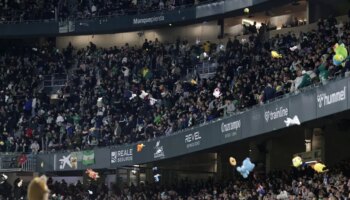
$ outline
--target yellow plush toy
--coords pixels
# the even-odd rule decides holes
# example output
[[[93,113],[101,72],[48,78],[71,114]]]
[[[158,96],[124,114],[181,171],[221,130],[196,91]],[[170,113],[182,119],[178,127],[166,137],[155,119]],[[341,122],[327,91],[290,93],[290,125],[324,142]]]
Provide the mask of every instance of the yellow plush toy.
[[[293,166],[297,168],[301,166],[303,163],[302,158],[299,156],[297,156],[292,159]]]
[[[249,8],[244,8],[244,12],[245,14],[249,14],[250,11]]]
[[[28,195],[28,200],[48,200],[49,192],[50,192],[47,185],[47,179],[44,175],[40,177],[35,177],[30,183],[28,187],[28,192],[27,197]]]
[[[327,167],[323,164],[321,163],[317,163],[313,165],[310,166],[315,170],[315,171],[319,173],[323,173],[329,170],[324,169]]]
[[[230,162],[231,166],[236,166],[237,164],[236,159],[234,157],[230,157],[229,160],[229,164]]]
[[[281,57],[283,56],[276,51],[271,51],[271,54],[272,58],[283,58]]]

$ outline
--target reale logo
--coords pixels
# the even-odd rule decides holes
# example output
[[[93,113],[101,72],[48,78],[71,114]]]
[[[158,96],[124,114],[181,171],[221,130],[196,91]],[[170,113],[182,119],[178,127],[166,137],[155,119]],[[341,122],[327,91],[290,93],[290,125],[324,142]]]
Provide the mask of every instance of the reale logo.
[[[111,163],[118,163],[122,162],[133,161],[133,149],[131,148],[129,149],[125,149],[111,152]]]

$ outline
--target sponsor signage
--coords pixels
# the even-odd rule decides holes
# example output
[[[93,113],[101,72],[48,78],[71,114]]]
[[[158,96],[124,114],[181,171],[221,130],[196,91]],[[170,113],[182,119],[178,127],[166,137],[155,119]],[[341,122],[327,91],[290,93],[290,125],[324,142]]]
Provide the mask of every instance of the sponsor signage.
[[[58,162],[59,160],[59,168],[60,170],[69,169],[74,169],[74,170],[78,169],[78,159],[76,155],[77,154],[71,153],[67,155],[61,155],[63,156],[59,157]]]
[[[346,86],[344,86],[343,89],[340,90],[330,94],[325,93],[321,93],[317,95],[317,97],[318,107],[321,108],[325,106],[330,106],[328,105],[334,104],[341,101],[345,101],[346,99]]]
[[[153,155],[154,159],[160,159],[165,158],[165,155],[163,146],[160,144],[161,140],[158,140],[156,143],[155,147],[154,145],[154,150],[155,150]]]
[[[315,98],[315,99],[317,106],[317,116],[320,117],[335,113],[335,112],[339,112],[344,110],[347,109],[348,81],[343,79],[343,80],[338,81],[331,84],[326,85],[322,87],[317,88],[317,94]]]
[[[237,131],[241,128],[241,120],[236,120],[238,121],[227,122],[229,123],[222,122],[220,127],[221,132],[224,136],[224,138],[229,138],[233,137],[237,135]]]
[[[265,111],[264,117],[265,115],[265,120],[268,124],[269,121],[272,121],[280,118],[284,118],[288,116],[288,108],[283,107],[279,107],[274,110],[270,111],[270,110]]]
[[[198,146],[202,143],[200,143],[202,138],[199,131],[196,132],[188,134],[185,135],[185,141],[187,150],[188,149],[194,147]]]
[[[133,149],[131,148],[127,148],[129,149],[123,149],[115,151],[111,151],[111,162],[112,164],[117,163],[125,162],[129,162],[133,161]]]
[[[290,94],[288,98],[281,99],[262,106],[259,106],[245,112],[223,119],[219,120],[172,135],[159,138],[130,145],[109,147],[98,149],[94,149],[94,154],[86,152],[82,157],[78,152],[68,153],[55,153],[53,157],[52,154],[38,154],[38,162],[37,167],[41,167],[40,162],[44,162],[44,167],[39,171],[70,170],[76,170],[90,168],[96,169],[107,168],[113,168],[121,166],[141,164],[175,157],[219,146],[246,138],[255,136],[283,128],[301,125],[305,122],[350,109],[350,102],[348,97],[350,81],[350,78],[331,82],[327,85],[301,92],[297,94]],[[87,166],[81,163],[85,160]]]
[[[165,16],[163,15],[159,16],[157,16],[145,18],[135,18],[133,19],[133,23],[134,25],[143,24],[152,24],[152,23],[165,21]]]

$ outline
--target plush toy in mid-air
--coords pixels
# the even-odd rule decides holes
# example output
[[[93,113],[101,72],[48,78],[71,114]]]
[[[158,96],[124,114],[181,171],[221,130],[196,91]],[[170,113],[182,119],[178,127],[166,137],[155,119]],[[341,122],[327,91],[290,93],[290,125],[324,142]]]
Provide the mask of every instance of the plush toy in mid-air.
[[[297,156],[292,159],[293,166],[297,168],[301,166],[303,163],[302,158],[299,156]]]
[[[141,144],[137,144],[137,152],[141,152],[142,150],[145,146],[142,142]]]
[[[243,161],[242,166],[238,166],[237,169],[238,172],[245,178],[247,178],[250,172],[254,169],[255,165],[256,164],[253,164],[250,160],[250,158],[247,158]]]
[[[232,166],[236,166],[237,164],[236,159],[234,157],[230,157],[229,160],[230,165]]]
[[[286,121],[285,119],[284,121],[287,127],[288,127],[292,125],[300,125],[300,121],[297,115],[296,115],[292,118],[287,117]]]
[[[28,195],[28,200],[48,200],[49,192],[50,192],[47,185],[47,179],[44,175],[40,177],[35,177],[30,183],[28,187],[28,192],[27,197]]]
[[[197,85],[197,81],[193,79],[191,79],[190,83],[193,85]]]
[[[154,180],[156,182],[160,182],[161,174],[160,173],[160,169],[159,171],[158,167],[154,167],[152,168]]]
[[[335,53],[335,55],[333,57],[333,63],[335,66],[339,66],[339,65],[343,64],[343,63],[348,56],[348,52],[344,44],[340,44],[340,46],[337,42],[333,48],[333,49]]]
[[[244,8],[244,10],[243,10],[245,14],[249,14],[250,11],[249,8]]]
[[[325,165],[321,163],[317,163],[310,166],[315,170],[315,171],[319,173],[323,173],[327,171],[329,170],[327,170]]]
[[[1,174],[0,177],[0,184],[3,184],[8,178],[8,176],[4,174]]]
[[[271,57],[274,58],[282,58],[282,55],[280,54],[276,51],[271,51]]]
[[[103,98],[101,97],[100,96],[97,100],[97,107],[99,107],[99,108],[103,106]]]
[[[158,100],[153,98],[152,96],[150,99],[150,105],[153,106]]]
[[[85,173],[89,176],[88,177],[96,181],[99,177],[99,176],[98,172],[96,172],[91,169],[87,169]]]
[[[263,196],[267,193],[266,192],[264,188],[261,184],[258,184],[257,189],[258,194],[259,192],[259,196]]]
[[[144,99],[150,94],[148,93],[143,90],[142,90],[140,95],[138,96],[142,99]]]
[[[213,93],[213,96],[217,98],[219,98],[222,94],[219,88],[216,88]]]

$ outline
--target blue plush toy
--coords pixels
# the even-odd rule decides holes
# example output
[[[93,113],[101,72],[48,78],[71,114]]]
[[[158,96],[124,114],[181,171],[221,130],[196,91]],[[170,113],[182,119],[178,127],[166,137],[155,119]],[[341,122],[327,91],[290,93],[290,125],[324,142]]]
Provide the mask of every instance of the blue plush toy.
[[[247,178],[248,177],[250,172],[254,169],[255,165],[256,164],[253,164],[250,160],[250,158],[246,158],[243,162],[241,167],[237,167],[237,171],[245,178]]]

